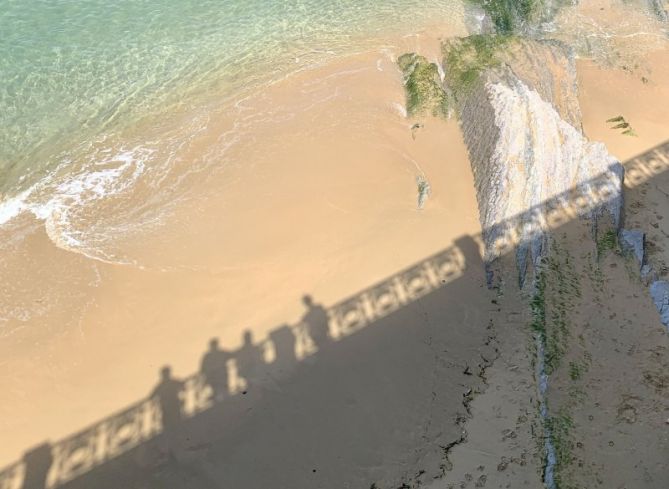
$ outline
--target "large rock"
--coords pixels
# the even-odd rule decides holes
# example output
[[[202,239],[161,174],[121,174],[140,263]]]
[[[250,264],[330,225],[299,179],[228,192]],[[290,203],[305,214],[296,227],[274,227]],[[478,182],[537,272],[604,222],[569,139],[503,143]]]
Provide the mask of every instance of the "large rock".
[[[401,56],[398,60],[398,65],[404,76],[404,81],[406,97],[407,116],[414,116],[429,113],[435,116],[449,117],[450,112],[450,102],[447,93],[442,85],[437,64],[429,62],[425,57],[412,53],[408,53]]]
[[[444,45],[446,80],[453,89],[474,175],[487,262],[492,261],[509,247],[499,247],[511,236],[516,246],[521,283],[530,257],[534,262],[541,257],[543,233],[551,227],[549,216],[570,205],[575,192],[588,201],[579,206],[578,215],[591,218],[616,229],[620,221],[622,170],[620,163],[607,152],[603,144],[589,142],[582,133],[573,54],[563,45],[556,42],[504,39],[488,41],[480,35]],[[602,185],[608,189],[601,193]]]

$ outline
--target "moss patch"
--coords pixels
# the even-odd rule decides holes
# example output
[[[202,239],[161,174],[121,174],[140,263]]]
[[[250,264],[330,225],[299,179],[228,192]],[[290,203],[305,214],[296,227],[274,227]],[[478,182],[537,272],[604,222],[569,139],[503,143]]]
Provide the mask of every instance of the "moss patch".
[[[612,250],[617,247],[617,236],[615,230],[609,230],[602,235],[597,241],[597,246],[598,256],[600,256],[604,253]]]
[[[577,362],[569,362],[569,375],[572,381],[577,381],[581,379],[587,367]]]
[[[545,336],[546,329],[545,310],[545,297],[544,295],[546,283],[545,271],[539,271],[535,294],[533,296],[530,304],[532,315],[532,321],[531,326],[534,331]]]
[[[404,75],[405,83],[407,115],[414,116],[429,113],[435,116],[449,117],[451,104],[448,94],[443,87],[440,79],[438,67],[435,63],[431,63],[424,57],[411,52],[401,56],[398,60],[398,65]]]
[[[540,0],[478,0],[474,2],[481,6],[491,19],[498,33],[507,34],[512,33],[517,31],[525,25],[537,19],[541,11],[542,3]]]
[[[561,6],[574,4],[571,0],[468,0],[469,2],[482,8],[491,20],[497,33],[504,34],[516,33],[525,29],[528,27],[535,26],[542,22],[550,19]]]
[[[442,47],[447,83],[457,100],[468,94],[480,77],[484,70],[501,65],[502,61],[500,55],[501,51],[514,37],[504,35],[474,35],[469,37],[446,42]]]
[[[574,427],[574,423],[572,417],[566,409],[561,409],[555,416],[551,416],[546,419],[546,425],[551,435],[556,454],[555,477],[556,487],[560,488],[565,487],[563,483],[563,472],[572,463],[574,443],[572,437],[571,432]]]
[[[549,256],[543,259],[537,278],[536,291],[531,301],[532,321],[531,326],[534,331],[542,336],[542,340],[544,347],[544,367],[546,374],[550,375],[557,370],[566,351],[571,333],[571,327],[569,313],[581,296],[579,279],[574,267],[573,258],[567,250],[562,248],[557,242],[553,242]]]

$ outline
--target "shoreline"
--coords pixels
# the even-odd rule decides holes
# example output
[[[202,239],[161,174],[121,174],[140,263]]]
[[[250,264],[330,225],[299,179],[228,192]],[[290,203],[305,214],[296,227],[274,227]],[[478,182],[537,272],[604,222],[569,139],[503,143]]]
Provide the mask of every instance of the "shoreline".
[[[319,303],[330,304],[440,250],[460,236],[478,232],[478,221],[469,165],[457,124],[429,118],[413,140],[409,121],[395,113],[390,101],[404,102],[400,73],[389,59],[382,62],[379,72],[376,53],[347,59],[316,72],[302,74],[266,96],[272,107],[310,106],[304,91],[316,104],[281,123],[280,133],[261,126],[251,143],[237,149],[249,164],[228,167],[197,188],[198,197],[187,200],[177,211],[172,226],[131,245],[144,269],[99,263],[54,247],[42,232],[33,235],[17,253],[6,278],[16,285],[38,282],[51,293],[63,294],[29,322],[41,328],[23,327],[3,340],[4,372],[2,408],[4,440],[0,460],[10,460],[43,439],[58,439],[142,396],[155,381],[160,365],[169,361],[176,376],[194,371],[210,337],[219,337],[222,345],[235,349],[245,329],[251,329],[257,341],[282,322],[290,323],[302,314],[301,296],[309,292]],[[417,211],[417,175],[425,173],[433,189],[424,210]],[[12,296],[12,302],[30,307],[29,297]],[[23,257],[42,257],[28,267]],[[210,123],[226,127],[226,118]],[[340,141],[346,141],[347,150],[343,153]]]
[[[56,248],[42,231],[20,244],[5,266],[16,295],[11,302],[29,307],[41,329],[18,327],[0,347],[6,377],[0,380],[0,429],[8,434],[0,458],[15,459],[44,440],[59,441],[50,481],[66,487],[114,487],[116,470],[149,486],[175,480],[204,487],[282,484],[288,487],[387,487],[398,482],[441,489],[457,484],[510,486],[542,484],[548,455],[553,488],[567,475],[580,484],[642,480],[630,466],[629,447],[645,443],[643,481],[653,483],[663,474],[662,440],[647,440],[666,415],[666,378],[656,364],[669,345],[649,297],[616,244],[605,241],[579,219],[574,195],[574,213],[546,232],[544,257],[532,265],[536,283],[518,290],[514,257],[502,255],[497,286],[486,288],[474,179],[458,121],[425,117],[406,119],[397,108],[404,100],[402,77],[391,55],[376,52],[348,57],[274,85],[243,107],[258,118],[243,140],[226,149],[225,158],[210,150],[237,121],[237,115],[217,114],[210,119],[207,133],[190,144],[180,164],[221,158],[216,171],[194,185],[175,205],[168,224],[117,244],[141,266],[108,265]],[[634,169],[666,140],[661,100],[669,103],[669,55],[667,50],[645,54],[636,67],[603,68],[583,58],[576,62],[583,133],[591,141],[602,141],[611,154]],[[624,192],[635,200],[625,208],[631,223],[661,229],[663,193],[652,175],[662,171],[655,168],[641,179],[628,178]],[[227,357],[224,401],[207,390],[197,372],[208,342],[217,338]],[[185,379],[183,433],[170,432],[159,388],[170,381]],[[662,237],[649,229],[651,256],[661,275],[667,273]],[[421,39],[421,54],[438,57],[440,37]],[[611,129],[610,119],[625,116],[636,137]],[[38,282],[47,299],[44,305],[22,292]],[[432,188],[424,209],[418,210],[421,178]],[[144,423],[160,409],[163,429]],[[115,453],[110,440],[132,438]],[[129,436],[122,425],[127,418],[137,420]],[[106,416],[129,404],[130,414]],[[94,426],[74,438],[66,438],[92,422]],[[544,347],[549,348],[548,370],[544,372]],[[636,423],[638,411],[652,418]],[[546,437],[553,453],[541,450]],[[319,316],[320,334],[310,321]],[[541,308],[541,331],[534,328]]]

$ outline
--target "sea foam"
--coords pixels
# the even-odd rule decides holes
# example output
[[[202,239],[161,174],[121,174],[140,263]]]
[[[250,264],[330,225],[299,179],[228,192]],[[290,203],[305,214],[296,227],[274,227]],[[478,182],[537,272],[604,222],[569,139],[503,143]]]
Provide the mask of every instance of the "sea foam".
[[[0,226],[8,224],[22,214],[27,213],[44,222],[45,229],[50,239],[59,247],[72,251],[78,251],[88,255],[91,250],[87,247],[87,225],[80,217],[84,214],[89,214],[100,202],[130,191],[146,170],[146,162],[156,150],[143,147],[136,147],[113,152],[106,150],[107,156],[83,166],[75,173],[54,171],[17,195],[6,199],[0,202]],[[61,167],[71,168],[72,162],[68,160],[63,160]],[[91,257],[100,258],[101,253],[93,253]]]

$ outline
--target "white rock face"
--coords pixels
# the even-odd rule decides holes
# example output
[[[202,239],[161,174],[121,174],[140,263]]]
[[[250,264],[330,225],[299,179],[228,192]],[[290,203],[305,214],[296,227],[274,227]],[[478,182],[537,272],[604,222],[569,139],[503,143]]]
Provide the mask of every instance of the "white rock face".
[[[493,154],[487,169],[489,178],[499,183],[481,204],[481,218],[487,227],[500,224],[530,210],[541,209],[545,217],[548,206],[559,200],[566,200],[570,191],[579,189],[581,193],[589,186],[591,180],[610,173],[612,180],[616,178],[614,169],[619,162],[608,154],[603,144],[590,142],[575,128],[563,120],[551,104],[543,100],[540,95],[519,80],[515,80],[512,87],[500,82],[487,84],[485,88],[495,115],[495,124],[499,131]],[[601,202],[609,208],[613,218],[617,221],[617,207]],[[520,239],[527,239],[530,235],[521,235]],[[528,223],[527,219],[521,219],[521,223]]]
[[[473,95],[462,115],[462,123],[474,173],[487,262],[493,261],[512,244],[517,245],[517,257],[522,281],[527,264],[528,250],[533,260],[540,258],[543,232],[556,227],[552,222],[556,212],[563,212],[557,221],[563,223],[580,216],[596,218],[607,212],[614,227],[618,227],[621,202],[622,168],[618,161],[609,154],[603,144],[589,142],[579,130],[562,119],[554,106],[516,77],[511,76],[486,82],[478,94]],[[587,201],[578,207],[578,212],[570,215],[568,210],[574,208],[573,201],[577,198]],[[602,184],[606,184],[607,192],[605,198],[600,191]],[[507,246],[500,249],[500,243]]]
[[[617,229],[620,217],[622,180],[622,165],[606,151],[604,144],[589,142],[582,131],[574,55],[568,47],[558,41],[538,41],[523,39],[501,44],[496,54],[498,62],[485,70],[471,89],[458,104],[459,117],[475,180],[487,263],[515,249],[521,283],[525,275],[529,256],[534,261],[541,257],[543,238],[548,231],[580,217],[593,218],[594,230],[606,224]],[[454,41],[444,47],[457,46],[458,41]]]

